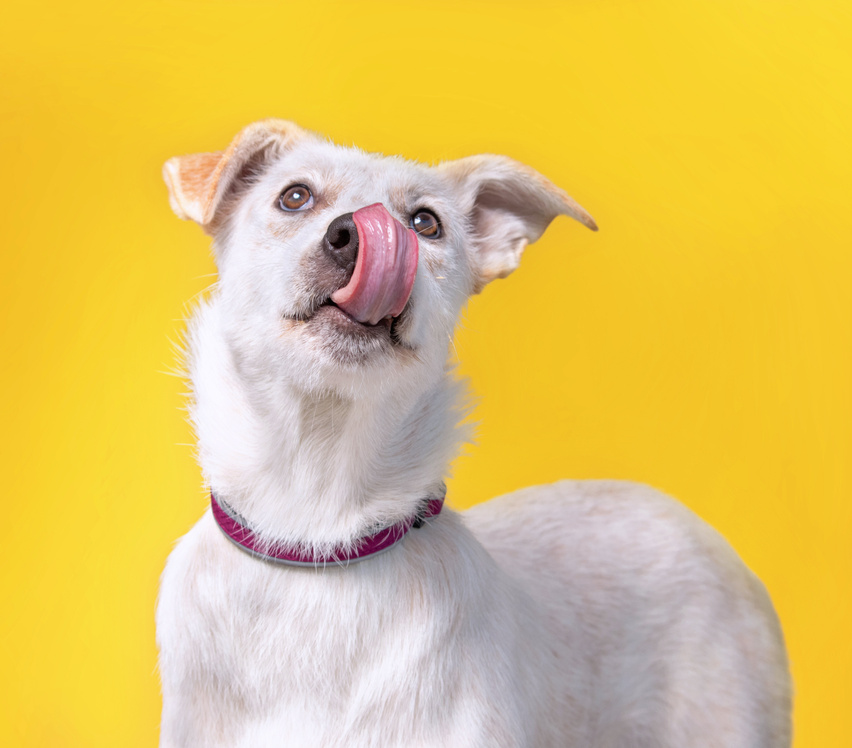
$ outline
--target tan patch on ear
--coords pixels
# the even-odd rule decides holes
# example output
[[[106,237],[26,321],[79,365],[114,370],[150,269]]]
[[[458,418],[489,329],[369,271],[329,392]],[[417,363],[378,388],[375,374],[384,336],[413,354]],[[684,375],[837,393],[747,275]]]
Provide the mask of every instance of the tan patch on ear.
[[[206,153],[175,157],[166,162],[164,169],[164,178],[169,189],[171,207],[180,218],[193,220],[201,225],[208,233],[216,228],[211,226],[218,206],[231,183],[236,179],[247,162],[265,148],[276,142],[280,145],[289,144],[305,136],[305,132],[292,123],[284,120],[268,119],[249,125],[239,132],[224,152]]]
[[[191,199],[202,200],[207,197],[211,187],[211,177],[221,160],[222,152],[207,153],[186,157],[181,164],[181,177],[183,190]]]
[[[224,152],[213,152],[174,157],[166,162],[163,173],[170,193],[170,204],[179,218],[192,220],[203,224],[207,209],[214,195],[218,176],[222,169]]]

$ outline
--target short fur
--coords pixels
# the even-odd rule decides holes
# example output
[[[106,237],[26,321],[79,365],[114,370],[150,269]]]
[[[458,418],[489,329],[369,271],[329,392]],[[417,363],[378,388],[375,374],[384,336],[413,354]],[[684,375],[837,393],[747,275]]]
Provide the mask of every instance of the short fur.
[[[164,703],[161,736],[162,748],[361,746],[502,746],[779,748],[790,744],[790,682],[781,631],[766,590],[719,535],[683,506],[645,486],[616,482],[564,482],[516,492],[460,514],[447,509],[385,554],[355,564],[308,569],[276,566],[249,556],[224,538],[208,511],[173,550],[163,576],[157,618]],[[266,540],[322,551],[352,544],[372,528],[412,516],[422,498],[438,491],[465,432],[459,428],[463,390],[446,366],[447,350],[459,312],[469,295],[516,268],[525,245],[536,240],[555,216],[564,213],[595,229],[593,219],[567,195],[531,169],[503,157],[479,156],[433,167],[338,147],[281,120],[247,126],[225,152],[173,158],[164,168],[173,208],[213,235],[220,282],[191,322],[189,340],[192,413],[204,476],[214,492],[238,510]],[[421,238],[419,269],[409,304],[391,327],[364,328],[325,302],[346,280],[322,252],[321,240],[332,219],[379,201],[406,226],[412,213],[426,206],[441,218],[444,234],[439,240]],[[288,214],[277,207],[277,196],[291,184],[308,184],[315,198],[310,209]]]

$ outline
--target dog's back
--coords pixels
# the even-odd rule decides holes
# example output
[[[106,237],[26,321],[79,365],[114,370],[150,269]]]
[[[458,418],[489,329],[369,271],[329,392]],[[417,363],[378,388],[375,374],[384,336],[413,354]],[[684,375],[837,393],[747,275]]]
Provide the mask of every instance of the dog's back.
[[[466,523],[501,566],[541,606],[549,633],[560,648],[555,661],[565,692],[584,700],[582,707],[589,745],[716,746],[720,748],[784,746],[790,744],[790,683],[782,633],[767,591],[720,535],[681,504],[644,485],[614,481],[566,481],[524,489],[465,511]]]

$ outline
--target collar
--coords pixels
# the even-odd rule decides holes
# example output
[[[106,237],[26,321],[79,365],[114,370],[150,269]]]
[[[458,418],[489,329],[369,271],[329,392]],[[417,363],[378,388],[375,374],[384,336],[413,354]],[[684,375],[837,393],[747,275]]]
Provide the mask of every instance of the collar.
[[[361,537],[350,547],[339,546],[326,555],[315,554],[309,550],[264,544],[259,539],[245,519],[223,500],[217,499],[211,491],[211,506],[213,517],[227,538],[255,558],[282,565],[314,567],[331,563],[345,565],[363,560],[387,550],[399,542],[412,527],[420,528],[426,519],[436,516],[441,512],[445,496],[424,498],[416,515],[379,530],[375,533]]]

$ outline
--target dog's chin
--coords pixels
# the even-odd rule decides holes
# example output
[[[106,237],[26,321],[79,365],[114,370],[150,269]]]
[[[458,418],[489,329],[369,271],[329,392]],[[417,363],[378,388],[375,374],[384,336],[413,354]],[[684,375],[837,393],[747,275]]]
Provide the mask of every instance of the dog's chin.
[[[362,366],[398,354],[410,353],[411,348],[406,345],[398,335],[398,330],[403,322],[404,311],[399,319],[385,319],[374,325],[361,323],[331,301],[327,301],[316,309],[310,317],[301,321],[289,321],[297,326],[302,334],[308,337],[312,346],[317,348],[337,363],[346,366]]]

